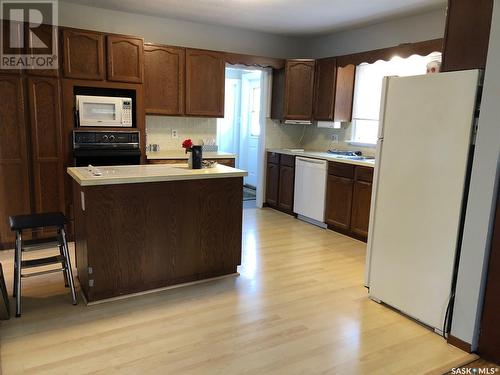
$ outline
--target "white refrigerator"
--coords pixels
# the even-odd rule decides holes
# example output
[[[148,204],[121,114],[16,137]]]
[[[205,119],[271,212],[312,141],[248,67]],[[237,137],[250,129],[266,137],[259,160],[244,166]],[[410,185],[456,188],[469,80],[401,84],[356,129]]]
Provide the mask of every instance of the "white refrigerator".
[[[476,100],[481,73],[477,70],[464,71],[407,77],[385,77],[383,86],[377,155],[372,196],[367,252],[366,283],[371,298],[389,305],[440,332],[443,328],[447,309],[451,295],[461,228],[461,219],[469,170],[468,166],[475,120]]]

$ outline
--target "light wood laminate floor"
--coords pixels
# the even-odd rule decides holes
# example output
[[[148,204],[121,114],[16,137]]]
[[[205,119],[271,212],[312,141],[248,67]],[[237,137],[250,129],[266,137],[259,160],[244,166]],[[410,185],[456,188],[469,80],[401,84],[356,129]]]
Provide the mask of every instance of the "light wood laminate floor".
[[[457,364],[470,362],[469,355],[447,344],[441,337],[390,309],[369,300],[363,284],[365,244],[327,230],[320,229],[273,210],[246,209],[244,213],[243,260],[239,276],[93,306],[85,306],[81,299],[79,306],[72,306],[60,273],[23,280],[24,312],[23,317],[0,323],[0,356],[3,375],[23,373],[30,374],[96,373],[101,374],[268,374],[406,374],[441,373]],[[0,259],[7,274],[9,289],[12,281],[12,251],[0,252]]]

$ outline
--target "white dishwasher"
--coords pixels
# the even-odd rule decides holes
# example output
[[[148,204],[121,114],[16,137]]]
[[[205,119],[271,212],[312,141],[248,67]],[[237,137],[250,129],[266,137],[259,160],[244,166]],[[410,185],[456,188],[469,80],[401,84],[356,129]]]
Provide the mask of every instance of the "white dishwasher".
[[[328,161],[302,157],[296,157],[294,197],[294,212],[298,214],[298,218],[311,223],[322,227],[326,227],[324,220],[327,173]]]

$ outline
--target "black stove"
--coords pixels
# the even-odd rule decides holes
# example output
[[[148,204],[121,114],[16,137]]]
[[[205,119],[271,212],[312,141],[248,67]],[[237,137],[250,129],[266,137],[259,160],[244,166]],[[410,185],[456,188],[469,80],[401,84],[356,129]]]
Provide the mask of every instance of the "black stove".
[[[139,131],[101,131],[73,130],[73,153],[75,166],[85,166],[90,165],[99,166],[122,165],[129,165],[140,164],[141,153],[140,142],[140,135]]]

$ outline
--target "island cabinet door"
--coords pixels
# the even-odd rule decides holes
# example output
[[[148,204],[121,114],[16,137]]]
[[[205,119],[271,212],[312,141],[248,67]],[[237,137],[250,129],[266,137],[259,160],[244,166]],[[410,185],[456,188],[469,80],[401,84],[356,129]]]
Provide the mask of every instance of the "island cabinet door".
[[[340,229],[346,231],[350,230],[353,187],[353,180],[350,178],[328,175],[327,182],[327,191],[325,215],[326,223],[332,226]]]
[[[0,75],[0,192],[0,248],[13,248],[14,234],[9,228],[8,219],[9,215],[30,214],[30,195],[28,169],[27,137],[24,107],[25,103],[25,93],[23,89],[23,79],[18,76]]]
[[[314,80],[315,64],[314,60],[288,60],[286,64],[285,73],[285,87],[284,110],[284,118],[291,120],[312,120],[314,88]]]
[[[144,46],[144,89],[145,111],[149,114],[180,115],[184,113],[185,58],[185,48],[180,48],[163,46],[148,44]]]
[[[31,141],[32,153],[35,212],[64,212],[64,175],[60,102],[60,93],[59,80],[52,78],[33,77],[28,79],[30,121],[31,125]]]
[[[202,50],[186,49],[186,114],[197,116],[224,117],[225,67],[224,59],[222,54],[218,52]]]
[[[104,39],[104,35],[96,32],[65,29],[62,34],[63,38],[63,48],[64,52],[63,59],[63,67],[64,77],[77,79],[100,80],[105,80],[105,71],[104,62],[105,56]]]
[[[144,57],[144,40],[140,38],[125,37],[121,36],[108,35],[106,39],[107,41],[107,80],[114,81],[136,83],[143,83]]]

